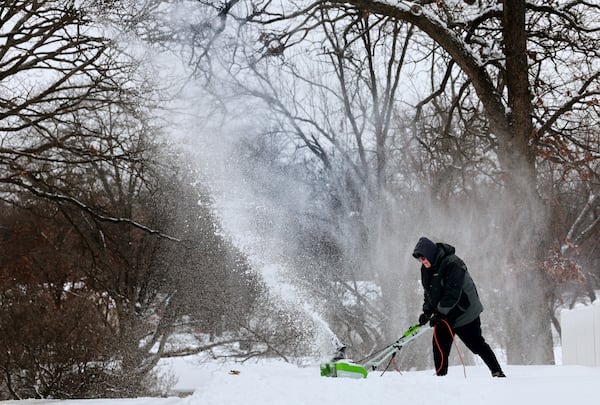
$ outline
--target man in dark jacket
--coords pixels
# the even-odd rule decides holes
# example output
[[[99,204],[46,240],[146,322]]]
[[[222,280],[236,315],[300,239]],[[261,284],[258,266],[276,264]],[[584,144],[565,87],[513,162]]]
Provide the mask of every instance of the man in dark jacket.
[[[423,236],[418,242],[413,252],[413,256],[421,263],[421,276],[424,293],[423,313],[419,317],[419,324],[423,325],[428,322],[434,327],[433,348],[434,361],[437,375],[442,376],[447,374],[449,355],[455,333],[473,353],[479,355],[488,367],[494,377],[505,377],[494,353],[483,337],[481,329],[480,315],[483,309],[477,290],[464,262],[456,256],[454,247],[444,243],[435,243]]]

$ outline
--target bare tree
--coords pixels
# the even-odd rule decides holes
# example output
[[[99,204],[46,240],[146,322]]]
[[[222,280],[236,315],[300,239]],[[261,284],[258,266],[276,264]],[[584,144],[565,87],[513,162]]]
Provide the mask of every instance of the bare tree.
[[[0,179],[5,197],[25,190],[41,198],[71,204],[96,215],[98,219],[110,221],[130,221],[125,217],[119,217],[96,208],[93,201],[82,201],[79,196],[64,187],[60,177],[64,168],[89,166],[102,161],[121,162],[125,167],[129,159],[128,151],[96,130],[98,120],[117,112],[110,107],[118,105],[126,109],[130,106],[147,104],[151,100],[144,97],[153,94],[134,82],[143,79],[136,72],[138,63],[127,56],[103,32],[103,27],[93,21],[85,2],[67,1],[18,1],[0,6],[3,45],[0,51],[0,77],[4,90],[0,99],[0,163],[3,173]],[[77,168],[70,173],[76,175]]]

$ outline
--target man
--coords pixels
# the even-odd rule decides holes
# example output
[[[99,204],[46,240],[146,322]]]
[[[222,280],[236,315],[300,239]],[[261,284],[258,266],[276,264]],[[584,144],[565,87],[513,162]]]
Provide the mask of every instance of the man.
[[[419,317],[419,324],[423,325],[429,322],[434,327],[433,348],[434,361],[437,375],[442,376],[447,374],[448,366],[448,359],[455,334],[459,336],[466,346],[475,354],[479,355],[491,371],[493,377],[506,377],[501,368],[494,353],[483,337],[481,329],[480,315],[483,310],[475,285],[467,270],[465,263],[455,255],[455,247],[444,243],[435,243],[425,237],[421,237],[415,247],[413,255],[421,264],[421,276],[424,293],[423,313]]]

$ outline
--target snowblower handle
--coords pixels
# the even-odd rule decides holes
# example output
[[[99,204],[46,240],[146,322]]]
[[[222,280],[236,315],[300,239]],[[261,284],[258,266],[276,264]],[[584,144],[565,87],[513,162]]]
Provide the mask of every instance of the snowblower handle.
[[[401,348],[414,339],[432,328],[428,325],[422,325],[417,324],[412,326],[396,341],[381,351],[364,364],[364,368],[367,370],[373,371],[383,364],[389,358],[401,350]]]
[[[422,326],[420,324],[416,324],[412,326],[403,334],[402,338],[405,338],[412,335],[417,333]]]

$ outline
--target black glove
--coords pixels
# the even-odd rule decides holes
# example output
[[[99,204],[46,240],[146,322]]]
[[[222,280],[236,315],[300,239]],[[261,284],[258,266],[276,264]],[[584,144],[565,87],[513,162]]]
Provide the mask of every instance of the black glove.
[[[444,323],[445,319],[445,316],[440,313],[436,312],[437,313],[434,313],[430,320],[430,324],[433,328],[434,327],[437,325]]]
[[[430,319],[431,318],[431,314],[425,312],[420,315],[418,319],[418,324],[421,326],[425,325]]]

